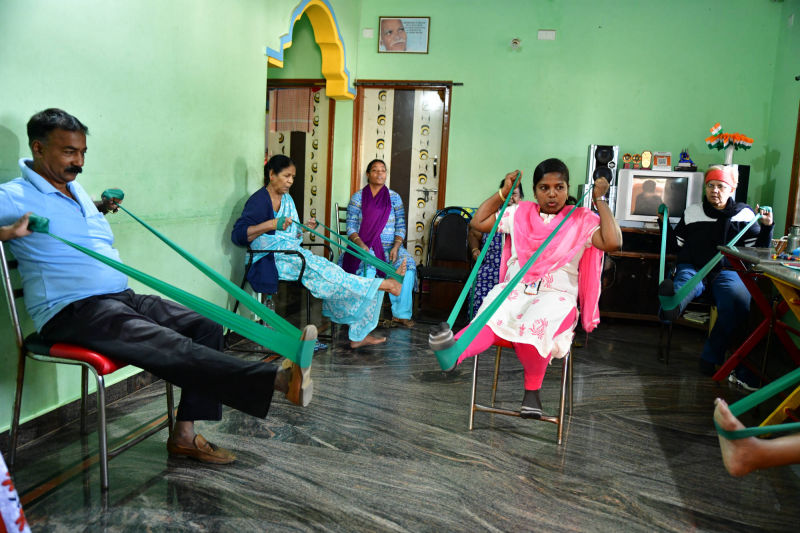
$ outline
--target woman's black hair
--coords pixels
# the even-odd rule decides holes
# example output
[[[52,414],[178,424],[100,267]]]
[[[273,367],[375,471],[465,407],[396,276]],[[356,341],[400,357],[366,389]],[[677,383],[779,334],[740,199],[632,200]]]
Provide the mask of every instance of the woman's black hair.
[[[533,175],[533,184],[534,190],[538,182],[548,173],[557,172],[561,174],[562,179],[569,185],[569,171],[564,162],[556,158],[552,158],[542,161],[535,169]]]
[[[270,171],[277,175],[283,170],[291,166],[295,166],[293,161],[289,157],[279,154],[271,157],[264,166],[264,184],[266,187],[269,183],[269,179]]]
[[[519,183],[517,186],[520,192],[520,198],[524,198],[524,189],[522,186],[522,181],[521,179]],[[500,183],[499,187],[500,187],[501,190],[504,186],[505,184],[505,178],[503,178]]]
[[[385,162],[381,159],[372,159],[374,160],[370,161],[366,168],[366,173],[368,174],[371,170],[372,166],[377,163],[383,163],[385,168],[386,166]]]

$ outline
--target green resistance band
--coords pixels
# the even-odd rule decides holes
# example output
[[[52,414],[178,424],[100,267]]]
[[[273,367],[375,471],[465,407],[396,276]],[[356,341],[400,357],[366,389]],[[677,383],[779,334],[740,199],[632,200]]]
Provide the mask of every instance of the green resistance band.
[[[48,235],[82,252],[144,284],[216,322],[221,324],[255,342],[268,347],[304,368],[310,366],[314,350],[315,340],[301,341],[301,331],[295,328],[294,334],[283,333],[260,325],[255,322],[158,279],[82,246],[68,241],[49,232],[49,219],[32,214],[29,218],[29,229]]]
[[[578,207],[593,188],[594,185],[588,187],[584,194],[561,222],[555,228],[520,270],[487,308],[476,317],[461,337],[452,345],[442,350],[434,351],[441,368],[446,371],[454,367],[458,357],[462,354],[484,326],[526,274],[560,229]]]
[[[251,295],[179,246],[141,219],[120,204],[115,204],[142,225],[218,285],[224,290],[272,327],[281,332],[290,335],[297,335],[301,332],[290,323],[262,304]]]
[[[680,303],[705,277],[722,259],[722,254],[718,251],[706,265],[705,265],[691,278],[672,296],[659,295],[660,302],[663,309],[670,310],[678,306]],[[666,257],[666,226],[668,219],[665,215],[663,223],[662,236],[661,262],[659,282],[663,282],[664,276],[664,265]],[[749,229],[754,224],[762,217],[758,213],[731,241],[727,243],[728,248],[734,246],[738,241]],[[667,213],[666,206],[663,205],[658,208],[664,207]]]
[[[361,248],[354,245],[344,246],[338,243],[293,219],[293,223],[328,242],[333,245],[338,247],[344,251],[356,256],[366,264],[368,264],[383,272],[388,276],[402,283],[404,277],[397,273],[392,265],[379,259]],[[337,234],[333,230],[317,220],[318,225],[326,229],[332,234]]]
[[[498,228],[503,215],[509,203],[510,198],[513,194],[509,193],[505,199],[490,232],[467,280],[447,320],[448,326],[452,327],[467,296],[471,290],[479,269],[490,247]],[[511,190],[513,192],[518,187],[522,173],[518,172]]]
[[[730,411],[737,417],[790,386],[800,382],[800,367],[736,402],[730,406]],[[733,440],[772,433],[788,432],[800,430],[800,422],[794,422],[776,425],[753,427],[730,431],[723,429],[714,421],[718,434],[728,439]]]

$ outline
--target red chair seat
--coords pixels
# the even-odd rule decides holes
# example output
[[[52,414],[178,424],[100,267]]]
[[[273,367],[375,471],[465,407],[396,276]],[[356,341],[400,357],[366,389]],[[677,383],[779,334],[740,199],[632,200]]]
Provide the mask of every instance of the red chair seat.
[[[25,342],[26,348],[33,353],[71,360],[84,362],[90,365],[94,368],[98,375],[104,376],[128,365],[91,350],[76,345],[64,343],[56,343],[52,344],[45,341],[36,334],[29,336]]]

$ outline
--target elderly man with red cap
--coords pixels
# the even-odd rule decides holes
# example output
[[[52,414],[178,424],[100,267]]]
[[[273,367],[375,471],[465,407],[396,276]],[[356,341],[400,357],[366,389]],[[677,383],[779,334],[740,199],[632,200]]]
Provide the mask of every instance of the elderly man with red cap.
[[[677,248],[677,269],[673,280],[665,279],[660,288],[660,294],[672,295],[688,282],[717,252],[717,246],[726,244],[756,216],[754,210],[747,204],[735,201],[734,196],[738,183],[738,167],[714,165],[705,174],[703,203],[688,205],[681,220],[669,237],[673,250]],[[731,336],[748,316],[750,301],[749,292],[737,274],[724,259],[686,296],[680,305],[671,310],[661,310],[661,316],[667,320],[675,320],[690,302],[705,292],[717,306],[718,318],[705,344],[699,364],[700,372],[710,376],[716,372],[716,366],[724,362],[724,356]],[[773,228],[772,210],[762,209],[760,223],[751,227],[738,243],[742,246],[770,247]],[[753,389],[754,381],[743,368],[737,368],[735,377],[744,388]]]

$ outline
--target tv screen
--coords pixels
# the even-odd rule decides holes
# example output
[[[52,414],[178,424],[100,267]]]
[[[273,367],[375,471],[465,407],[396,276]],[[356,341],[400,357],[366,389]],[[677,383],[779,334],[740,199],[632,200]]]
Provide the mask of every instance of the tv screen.
[[[615,216],[621,226],[642,228],[647,224],[657,222],[658,208],[662,203],[668,206],[670,223],[677,224],[688,205],[702,201],[703,172],[659,171],[639,169],[620,169],[617,178],[617,193],[615,199]]]
[[[634,175],[632,181],[632,188],[630,213],[634,215],[657,216],[659,207],[662,203],[667,205],[670,217],[681,217],[686,207],[686,201],[689,182],[688,178],[663,178],[647,176]]]

